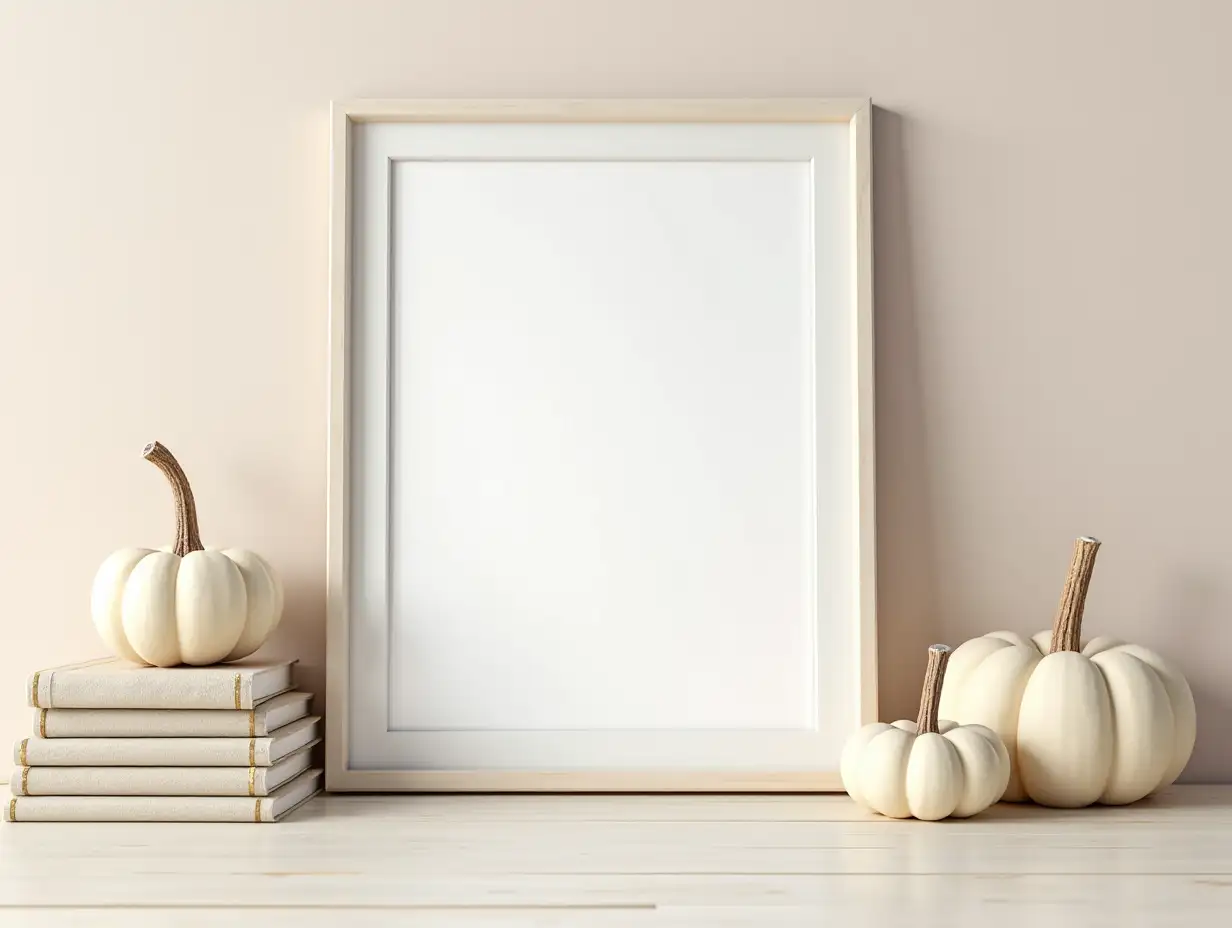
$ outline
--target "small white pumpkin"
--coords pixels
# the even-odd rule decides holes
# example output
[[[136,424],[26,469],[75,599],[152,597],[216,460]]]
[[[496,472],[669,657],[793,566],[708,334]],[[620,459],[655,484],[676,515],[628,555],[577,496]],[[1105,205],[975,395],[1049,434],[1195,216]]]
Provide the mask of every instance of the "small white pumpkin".
[[[984,724],[1000,733],[1011,756],[1011,779],[1004,798],[1008,801],[1032,800],[1042,805],[1065,808],[1134,802],[1175,781],[1189,760],[1196,738],[1196,711],[1190,687],[1181,672],[1154,651],[1104,636],[1080,643],[1085,601],[1100,541],[1090,537],[1077,541],[1053,628],[1029,639],[1012,632],[997,632],[965,642],[954,653],[942,693],[941,713],[962,722]]]
[[[847,793],[858,803],[888,817],[934,821],[948,817],[970,817],[998,802],[1008,782],[1010,766],[1007,750],[997,734],[983,725],[963,725],[938,719],[937,711],[950,648],[935,644],[930,648],[918,719],[866,725],[848,739],[841,756],[841,777]]]
[[[168,667],[180,664],[203,665],[240,659],[256,651],[275,629],[281,617],[284,600],[282,585],[271,567],[255,553],[240,549],[205,549],[201,543],[194,497],[186,475],[170,451],[156,441],[145,447],[142,456],[159,467],[171,483],[176,505],[177,535],[175,546],[163,549],[129,548],[118,550],[104,561],[95,577],[92,594],[92,618],[101,637],[116,655],[133,662]]]

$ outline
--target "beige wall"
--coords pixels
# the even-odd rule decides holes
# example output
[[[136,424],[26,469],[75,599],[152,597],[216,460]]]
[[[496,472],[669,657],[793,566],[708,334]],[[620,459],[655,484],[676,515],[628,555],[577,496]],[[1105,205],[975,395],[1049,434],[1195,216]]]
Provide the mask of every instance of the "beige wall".
[[[870,95],[881,108],[874,120],[882,693],[888,715],[913,714],[924,646],[1002,627],[1034,630],[1050,620],[1075,534],[1096,533],[1105,543],[1088,607],[1089,627],[1160,647],[1184,665],[1199,701],[1200,737],[1188,779],[1232,781],[1232,530],[1232,459],[1229,268],[1232,263],[1232,81],[1225,54],[1232,37],[1232,3],[1209,2],[754,0],[588,0],[389,2],[0,0],[0,420],[5,447],[0,459],[0,732],[25,733],[22,681],[29,671],[99,652],[87,610],[92,571],[112,547],[170,541],[170,495],[139,449],[156,437],[180,454],[197,488],[206,539],[264,551],[288,581],[288,613],[270,651],[300,657],[309,686],[322,685],[326,385],[327,101],[355,96]]]

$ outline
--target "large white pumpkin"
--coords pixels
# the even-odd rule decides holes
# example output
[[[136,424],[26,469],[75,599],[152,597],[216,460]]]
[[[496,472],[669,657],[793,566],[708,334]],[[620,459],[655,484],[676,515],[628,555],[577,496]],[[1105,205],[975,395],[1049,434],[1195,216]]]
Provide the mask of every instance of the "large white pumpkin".
[[[840,769],[845,790],[857,802],[881,814],[896,818],[914,818],[931,821],[949,817],[966,817],[977,814],[999,800],[1009,779],[1009,756],[998,734],[983,725],[963,725],[936,718],[939,699],[950,649],[943,645],[932,645],[930,652],[918,719],[866,725],[849,738],[841,756]]]
[[[961,722],[982,724],[1000,733],[1010,753],[1011,775],[1004,799],[1060,807],[1132,803],[1173,782],[1188,763],[1196,738],[1196,715],[1192,693],[1183,675],[1167,660],[1147,648],[1102,636],[1083,643],[1080,638],[1084,604],[1100,542],[1091,538],[1078,539],[1053,629],[1027,638],[1012,632],[997,632],[965,642],[953,653],[941,698],[940,713]]]
[[[96,575],[92,593],[92,617],[99,634],[116,655],[131,661],[165,667],[181,664],[204,665],[239,659],[256,651],[272,633],[281,618],[284,600],[282,586],[272,568],[259,555],[240,549],[205,549],[201,542],[194,497],[186,476],[172,454],[157,441],[145,447],[142,455],[160,468],[170,481],[175,498],[177,522],[177,544],[166,549],[128,548],[116,551],[104,561]]]

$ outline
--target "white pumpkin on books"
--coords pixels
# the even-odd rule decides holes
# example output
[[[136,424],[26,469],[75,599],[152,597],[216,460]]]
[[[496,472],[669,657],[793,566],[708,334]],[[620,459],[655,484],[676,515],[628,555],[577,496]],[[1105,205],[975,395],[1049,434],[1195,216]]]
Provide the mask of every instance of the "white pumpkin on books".
[[[176,544],[163,549],[127,548],[116,551],[104,561],[95,577],[92,595],[92,618],[101,637],[114,654],[132,662],[167,667],[185,664],[200,666],[240,659],[258,650],[280,622],[284,601],[283,587],[270,565],[255,553],[239,548],[215,549],[202,545],[193,493],[185,473],[169,450],[157,441],[146,446],[142,455],[161,469],[170,482],[175,500],[177,527]]]

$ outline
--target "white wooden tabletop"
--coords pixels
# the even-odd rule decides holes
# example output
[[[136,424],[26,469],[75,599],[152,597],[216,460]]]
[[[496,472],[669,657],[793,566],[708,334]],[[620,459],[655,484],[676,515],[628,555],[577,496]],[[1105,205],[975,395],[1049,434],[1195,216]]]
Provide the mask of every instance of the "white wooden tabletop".
[[[877,926],[1041,926],[1225,926],[1232,923],[1232,787],[1182,787],[1130,807],[1059,811],[1003,804],[972,820],[936,823],[894,822],[858,810],[845,796],[322,796],[277,825],[13,824],[0,825],[0,926],[186,926],[249,923],[267,928],[298,926],[442,925],[825,926],[835,917],[854,928]]]

